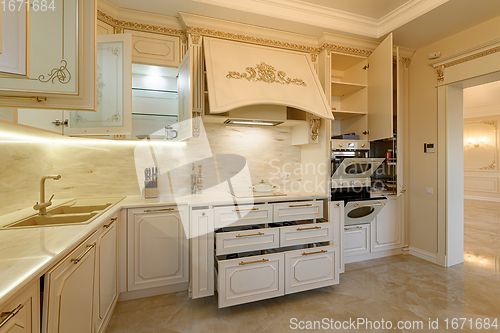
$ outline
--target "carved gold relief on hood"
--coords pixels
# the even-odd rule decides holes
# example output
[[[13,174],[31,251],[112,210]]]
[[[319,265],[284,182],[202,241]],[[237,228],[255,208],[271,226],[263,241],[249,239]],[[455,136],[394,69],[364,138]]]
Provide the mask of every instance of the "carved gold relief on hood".
[[[245,79],[249,81],[260,81],[268,83],[291,84],[299,85],[304,86],[308,86],[302,79],[296,78],[292,79],[285,76],[287,75],[285,72],[277,70],[273,66],[269,65],[264,62],[262,62],[254,67],[247,67],[245,73],[242,73],[234,71],[229,71],[226,77],[230,79]]]

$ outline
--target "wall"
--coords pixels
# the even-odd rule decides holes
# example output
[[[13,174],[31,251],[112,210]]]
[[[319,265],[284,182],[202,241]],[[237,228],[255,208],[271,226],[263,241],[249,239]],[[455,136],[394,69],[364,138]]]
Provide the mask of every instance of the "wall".
[[[141,194],[138,179],[141,175],[136,173],[136,165],[155,166],[147,157],[139,158],[142,149],[134,144],[107,144],[99,140],[93,140],[66,139],[67,143],[52,140],[62,138],[53,134],[25,127],[16,127],[0,120],[0,203],[0,215],[31,206],[39,199],[39,180],[43,175],[54,174],[61,174],[62,178],[58,181],[47,180],[46,195],[55,194],[56,199],[95,196],[124,196]],[[160,146],[154,148],[160,171],[173,160],[182,155],[207,156],[221,154],[237,154],[246,158],[252,182],[257,182],[263,179],[288,189],[292,181],[300,181],[300,147],[291,145],[291,127],[271,127],[227,126],[219,124],[204,124],[210,147],[199,143],[192,148],[177,148],[173,154]],[[190,163],[169,178],[167,173],[160,174],[159,187],[163,194],[168,194],[172,188],[176,191],[189,191],[190,183]],[[204,170],[205,185],[208,186],[217,181],[207,166]],[[278,178],[277,169],[292,173],[292,178],[285,184]],[[16,136],[20,134],[32,138],[29,143],[24,139],[18,140]],[[14,133],[14,136],[6,136],[2,137],[2,133]],[[145,146],[146,152],[150,152],[149,146]],[[168,180],[175,184],[171,187]]]
[[[437,161],[439,152],[432,154],[424,154],[423,149],[423,143],[437,143],[437,120],[438,116],[437,109],[437,74],[429,64],[428,53],[440,51],[442,57],[446,56],[475,45],[500,37],[500,17],[497,17],[417,50],[411,60],[409,72],[409,155],[410,160],[408,192],[409,196],[410,246],[433,254],[437,254],[437,246],[438,206],[436,193],[438,181]],[[426,194],[426,187],[434,188],[434,194]]]

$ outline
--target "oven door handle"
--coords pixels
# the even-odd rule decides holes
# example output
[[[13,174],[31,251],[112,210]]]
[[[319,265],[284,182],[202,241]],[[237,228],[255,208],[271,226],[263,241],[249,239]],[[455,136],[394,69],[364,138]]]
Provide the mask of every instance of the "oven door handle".
[[[379,201],[378,203],[371,204],[361,205],[358,203],[354,204],[354,206],[355,208],[364,207],[381,206],[385,206],[387,204]]]

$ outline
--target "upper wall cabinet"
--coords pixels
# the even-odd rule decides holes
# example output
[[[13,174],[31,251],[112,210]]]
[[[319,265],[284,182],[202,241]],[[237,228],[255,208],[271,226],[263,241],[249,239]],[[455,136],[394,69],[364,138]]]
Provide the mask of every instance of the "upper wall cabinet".
[[[181,46],[180,48],[181,41],[179,37],[135,31],[125,29],[123,32],[132,34],[132,62],[137,63],[174,67],[179,65],[181,57]]]
[[[193,71],[194,67],[193,61],[194,55],[194,51],[193,47],[190,47],[187,52],[178,68],[179,71],[177,84],[178,88],[178,123],[176,124],[178,133],[178,140],[185,140],[193,136],[192,120],[193,102],[193,96],[194,84],[193,79],[194,75]]]
[[[97,112],[70,111],[69,126],[63,131],[67,135],[126,135],[131,134],[131,96],[132,92],[131,87],[131,69],[132,67],[130,53],[131,43],[131,36],[128,34],[121,34],[117,35],[102,35],[98,36],[97,50]]]
[[[97,35],[102,35],[113,34],[114,32],[114,27],[109,24],[100,20],[97,20],[96,31]]]
[[[33,108],[96,110],[95,77],[96,66],[95,51],[96,0],[56,0],[43,2],[32,2],[28,12],[22,1],[19,7],[19,0],[12,6],[13,1],[5,1],[2,16],[2,52],[0,58],[0,70],[3,74],[0,78],[0,106],[11,106]]]

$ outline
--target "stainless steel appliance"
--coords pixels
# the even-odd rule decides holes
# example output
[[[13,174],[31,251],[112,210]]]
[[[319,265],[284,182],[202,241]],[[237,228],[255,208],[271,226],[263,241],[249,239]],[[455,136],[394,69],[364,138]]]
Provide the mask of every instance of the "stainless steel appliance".
[[[384,162],[385,158],[370,158],[370,142],[364,141],[331,140],[331,167],[332,171],[331,180],[331,200],[336,201],[343,200],[345,204],[345,225],[359,224],[364,223],[370,223],[385,205],[387,199],[384,197],[370,198],[371,176],[380,166]]]

